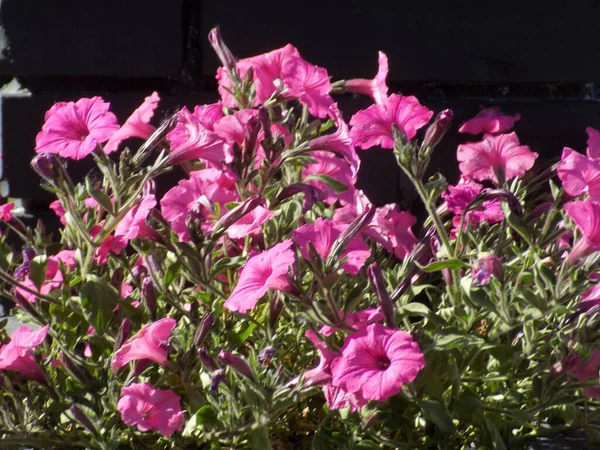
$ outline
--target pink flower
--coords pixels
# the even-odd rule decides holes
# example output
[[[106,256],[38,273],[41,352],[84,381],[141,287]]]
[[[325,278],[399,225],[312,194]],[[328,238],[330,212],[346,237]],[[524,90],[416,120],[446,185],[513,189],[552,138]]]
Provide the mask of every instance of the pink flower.
[[[57,154],[63,157],[78,160],[87,156],[102,143],[108,140],[119,128],[115,114],[109,112],[110,104],[99,97],[83,98],[75,102],[63,102],[57,103],[45,114],[45,122],[40,133],[36,136],[36,153],[44,152]]]
[[[592,159],[581,154],[569,148],[564,148],[559,166],[557,169],[557,173],[562,182],[565,192],[570,195],[576,197],[585,193],[589,194],[590,199],[595,200],[600,200],[600,160]]]
[[[572,358],[567,357],[567,363],[564,365],[568,367],[567,372],[568,373],[580,382],[595,380],[600,383],[599,375],[600,357],[600,350],[595,350],[592,354],[588,361],[584,361],[577,355],[572,355]],[[600,398],[600,387],[584,388],[585,396],[592,398]]]
[[[267,53],[244,59],[239,60],[236,65],[236,69],[240,78],[244,78],[251,67],[253,71],[256,95],[252,106],[258,106],[266,101],[278,90],[282,90],[282,70],[284,62],[290,57],[299,54],[296,48],[289,44],[284,47]],[[217,70],[218,89],[224,105],[230,108],[235,108],[238,106],[234,98],[230,92],[233,91],[233,84],[227,72],[224,68],[220,67]]]
[[[351,393],[357,393],[365,399],[370,400],[382,401],[400,392],[404,383],[412,382],[420,371],[425,365],[425,359],[418,345],[408,333],[375,323],[360,329],[346,338],[344,345],[341,350],[341,357],[332,362],[331,368],[333,385]]]
[[[583,312],[590,311],[590,310],[597,311],[600,307],[600,283],[597,282],[583,293],[581,295],[579,305],[579,310]],[[597,280],[600,278],[600,274],[594,273],[589,275],[589,279]]]
[[[310,257],[307,246],[309,242],[313,245],[318,254],[325,260],[328,258],[334,243],[342,233],[346,227],[323,218],[317,218],[313,224],[306,224],[298,228],[292,232],[293,239],[298,244],[302,251],[303,256],[308,259]],[[346,247],[338,259],[347,258],[347,260],[342,267],[346,272],[355,275],[359,272],[365,261],[371,254],[370,249],[366,243],[357,235]]]
[[[127,246],[128,242],[133,239],[138,237],[151,235],[154,230],[149,229],[145,224],[145,222],[152,209],[156,206],[156,197],[152,194],[143,196],[138,204],[128,211],[114,231],[113,238],[110,242],[110,247],[114,253],[118,253]]]
[[[319,151],[310,152],[310,157],[316,161],[307,165],[302,171],[302,177],[305,183],[319,188],[324,194],[323,201],[328,204],[333,204],[338,200],[343,204],[351,203],[354,198],[354,185],[356,182],[356,177],[351,168],[345,160],[331,153]],[[327,183],[316,178],[310,178],[312,175],[324,175],[329,177],[347,187],[345,191],[339,193],[334,191]]]
[[[288,284],[286,275],[290,267],[295,261],[295,256],[292,249],[291,251],[292,241],[288,239],[272,247],[272,248],[250,258],[242,269],[236,286],[228,299],[225,301],[224,306],[231,311],[236,311],[241,313],[245,313],[254,307],[259,299],[264,296],[269,289],[282,290],[287,288]]]
[[[573,220],[583,235],[574,245],[569,255],[568,260],[572,262],[593,252],[600,250],[600,203],[593,201],[574,201],[563,206],[569,217]]]
[[[356,329],[375,322],[381,322],[385,319],[380,307],[375,308],[369,308],[348,314],[345,320],[346,325]],[[318,332],[324,336],[329,336],[338,331],[338,329],[324,324]],[[344,313],[340,311],[340,318],[343,318]]]
[[[164,318],[142,328],[139,333],[131,338],[113,355],[112,362],[113,370],[117,370],[123,367],[132,361],[139,360],[149,360],[164,366],[168,365],[168,356],[167,352],[168,342],[171,333],[177,324],[176,320],[172,318]]]
[[[243,216],[227,229],[226,234],[232,239],[243,239],[247,236],[254,236],[262,232],[262,225],[275,216],[275,213],[261,206],[259,206]]]
[[[415,96],[406,97],[399,94],[392,94],[381,104],[375,104],[355,114],[350,121],[351,128],[350,135],[355,145],[364,149],[379,145],[384,148],[392,149],[394,144],[392,127],[394,123],[408,139],[412,139],[420,128],[427,124],[434,112],[421,105]]]
[[[587,157],[594,159],[600,159],[600,132],[595,129],[591,127],[587,127],[586,132],[588,135],[587,146]]]
[[[302,104],[307,105],[310,114],[317,117],[323,118],[328,115],[330,107],[334,104],[333,100],[329,95],[332,88],[326,69],[310,64],[298,55],[293,55],[286,58],[282,66],[281,76],[284,83],[287,88],[285,92],[286,97],[298,98]]]
[[[11,220],[12,220],[13,216],[12,215],[12,209],[13,211],[15,205],[14,202],[8,202],[8,203],[1,205],[0,206],[0,219],[7,222]]]
[[[33,349],[42,343],[47,334],[48,325],[39,329],[35,330],[22,326],[15,330],[11,336],[11,341],[7,344],[0,348],[0,370],[10,370],[18,372],[24,377],[38,381],[44,381],[45,375],[37,363]]]
[[[58,289],[63,285],[64,280],[60,265],[62,264],[67,270],[71,270],[75,267],[76,263],[74,258],[75,252],[74,250],[63,250],[55,255],[48,257],[46,266],[45,279],[39,290],[40,294],[47,295],[53,290]],[[37,300],[37,296],[19,287],[15,288],[19,294],[28,301],[33,303]],[[21,284],[35,291],[39,291],[37,287],[28,276]]]
[[[104,147],[104,152],[108,154],[117,150],[121,142],[129,138],[134,137],[145,139],[149,138],[156,130],[155,126],[150,125],[150,121],[159,102],[160,98],[157,92],[153,92],[150,96],[146,97],[143,104],[133,112],[133,113],[126,121],[123,126],[112,135]]]
[[[502,281],[503,273],[503,263],[498,257],[491,253],[480,253],[478,258],[472,266],[474,284],[477,286],[483,286],[489,284],[492,276]]]
[[[214,204],[219,204],[222,211],[226,203],[239,201],[239,196],[235,187],[237,177],[230,171],[226,169],[221,170],[211,168],[192,172],[188,180],[180,180],[178,185],[168,191],[160,201],[162,216],[171,223],[173,230],[178,236],[181,241],[189,241],[189,232],[186,225],[186,219],[189,213],[193,212],[203,217],[203,222],[208,222],[214,215],[212,208]],[[210,225],[203,229],[209,231]]]
[[[205,123],[200,119],[192,114],[185,106],[179,113],[177,126],[167,136],[167,140],[171,143],[169,154],[172,164],[178,164],[182,162],[197,159],[202,159],[215,164],[219,165],[226,160],[225,145],[225,141],[212,131],[205,127]]]
[[[528,146],[521,146],[515,132],[496,136],[486,134],[481,142],[458,145],[457,158],[460,163],[459,168],[462,174],[468,177],[479,181],[490,180],[497,184],[510,179],[523,176],[528,170],[532,168],[538,154],[531,151]]]
[[[474,118],[468,120],[460,127],[459,132],[475,135],[481,134],[483,133],[496,134],[509,130],[513,127],[515,122],[521,119],[519,114],[512,116],[502,114],[502,113],[497,106],[481,110]]]
[[[388,86],[387,88],[386,80],[388,73],[388,60],[387,56],[384,52],[379,51],[378,65],[379,63],[378,71],[374,79],[370,80],[364,79],[354,79],[346,81],[344,86],[347,91],[371,96],[376,104],[383,104],[387,98]]]
[[[118,400],[117,408],[124,423],[131,426],[137,426],[138,430],[144,432],[152,430],[158,431],[162,436],[170,436],[176,431],[180,431],[183,427],[185,420],[181,407],[180,397],[171,390],[164,390],[156,389],[149,383],[134,383],[121,389],[122,397]]]

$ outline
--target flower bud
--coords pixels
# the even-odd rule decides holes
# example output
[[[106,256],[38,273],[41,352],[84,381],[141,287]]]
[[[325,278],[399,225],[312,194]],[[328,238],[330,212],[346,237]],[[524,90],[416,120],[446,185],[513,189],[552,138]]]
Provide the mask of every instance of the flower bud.
[[[217,369],[211,373],[210,385],[209,386],[210,391],[214,392],[218,390],[218,386],[223,382],[224,382],[226,373],[224,369]]]
[[[278,295],[273,298],[270,304],[269,315],[269,323],[272,328],[274,327],[283,309],[283,303]]]
[[[246,157],[251,159],[254,156],[259,132],[261,128],[261,124],[259,119],[255,114],[249,117],[246,127],[246,133],[244,141],[244,149]]]
[[[426,131],[424,139],[422,145],[423,148],[432,148],[436,146],[441,140],[449,128],[452,122],[453,114],[449,108],[440,112],[435,119],[433,124],[428,127]]]
[[[268,110],[261,105],[258,109],[258,118],[262,127],[265,139],[271,139],[272,136],[271,131],[271,119]]]
[[[490,253],[481,253],[476,262],[472,265],[473,275],[473,285],[482,286],[489,284],[492,275],[496,277],[498,280],[502,281],[503,277],[503,265],[501,259]]]
[[[95,427],[91,421],[88,417],[76,404],[70,407],[70,411],[74,418],[85,428],[93,434],[97,435],[98,433]]]
[[[276,352],[275,348],[271,346],[267,346],[262,350],[261,351],[258,356],[258,360],[263,366],[264,367],[268,367],[270,363],[271,359],[272,359]]]
[[[120,349],[123,344],[127,339],[129,335],[131,328],[131,322],[128,318],[124,318],[122,321],[116,337],[113,351],[115,352]]]
[[[376,209],[372,204],[365,209],[362,215],[358,217],[345,229],[334,243],[329,256],[329,260],[336,261],[346,248],[349,243],[358,235],[363,228],[369,224],[375,215]]]
[[[378,302],[380,306],[387,323],[391,327],[395,327],[393,303],[389,294],[385,286],[385,283],[382,272],[378,264],[375,262],[368,266],[367,271],[369,279],[378,299]]]
[[[40,153],[35,156],[32,161],[31,164],[34,170],[43,178],[52,183],[59,176],[65,173],[64,167],[56,155],[48,153]]]
[[[324,197],[323,192],[314,186],[302,183],[295,183],[284,188],[275,200],[274,204],[271,205],[272,208],[295,195],[302,192],[304,194],[303,213],[304,213],[312,209],[313,204],[323,199]]]
[[[88,384],[89,377],[85,370],[74,362],[65,352],[61,352],[61,360],[66,370],[79,382],[84,385]]]
[[[157,303],[156,292],[154,283],[150,277],[146,277],[143,281],[141,290],[143,302],[145,303],[146,307],[150,313],[152,320],[156,321]]]
[[[211,328],[214,323],[214,317],[212,312],[208,312],[204,317],[196,331],[193,342],[193,346],[197,348],[201,346],[210,331]]]
[[[22,265],[15,269],[14,276],[16,279],[21,279],[25,278],[29,274],[30,268],[30,264],[32,260],[36,255],[35,249],[27,247],[23,251],[23,260]]]
[[[216,363],[208,351],[205,347],[201,347],[199,351],[199,358],[204,366],[210,371],[214,371],[218,369],[218,367]]]
[[[255,195],[247,199],[244,203],[243,203],[234,208],[222,217],[221,217],[214,227],[216,233],[219,230],[225,231],[226,230],[247,214],[249,213],[257,207],[262,203],[262,199],[259,195]]]
[[[139,282],[137,283],[141,283],[143,278],[145,278],[148,274],[148,270],[146,266],[142,264],[137,264],[139,265],[134,266],[132,270],[132,276]]]
[[[123,269],[120,267],[114,271],[112,276],[111,279],[111,285],[113,286],[119,291],[123,282],[124,278]]]
[[[224,67],[229,71],[234,70],[237,61],[225,43],[218,27],[214,27],[209,33],[208,38],[210,43]]]
[[[255,379],[254,378],[250,366],[241,358],[231,353],[222,349],[218,356],[218,360],[223,364],[230,367],[239,374],[251,380]]]

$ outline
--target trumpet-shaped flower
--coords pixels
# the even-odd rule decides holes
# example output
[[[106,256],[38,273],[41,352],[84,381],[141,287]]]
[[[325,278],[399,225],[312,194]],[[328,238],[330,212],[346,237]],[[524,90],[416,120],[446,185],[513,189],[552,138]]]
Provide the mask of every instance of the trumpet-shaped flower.
[[[130,240],[143,235],[148,235],[148,227],[144,224],[151,211],[157,204],[154,194],[149,195],[145,195],[136,206],[133,207],[123,218],[117,226],[114,232],[113,238],[110,243],[110,247],[115,253],[119,253],[124,248]]]
[[[22,326],[13,332],[9,343],[0,348],[0,370],[8,370],[15,371],[27,378],[39,381],[44,381],[44,374],[37,363],[33,349],[42,343],[47,334],[48,324],[40,329],[34,330]]]
[[[404,383],[412,382],[420,371],[425,365],[425,358],[418,345],[409,334],[403,331],[375,323],[362,328],[347,337],[341,351],[341,356],[332,362],[331,368],[333,385],[351,393],[358,393],[363,399],[382,401],[400,392]]]
[[[592,200],[600,200],[600,160],[589,158],[569,148],[564,148],[561,159],[560,165],[557,169],[557,173],[562,182],[563,187],[566,193],[575,197],[587,193]]]
[[[392,149],[394,144],[392,125],[396,125],[407,138],[411,139],[416,135],[417,131],[429,122],[434,112],[420,104],[416,97],[412,96],[405,97],[399,94],[392,94],[381,104],[375,104],[355,114],[350,121],[351,128],[350,135],[355,145],[364,149],[379,145],[383,148]]]
[[[595,380],[600,382],[599,376],[600,354],[600,350],[595,350],[587,361],[583,361],[578,355],[574,355],[570,358],[566,358],[567,373],[576,378],[579,382],[583,382]],[[600,387],[590,387],[584,389],[586,396],[592,398],[600,398]]]
[[[481,110],[474,118],[468,120],[460,127],[459,132],[475,135],[482,134],[482,133],[495,134],[502,133],[511,129],[516,121],[520,120],[520,114],[516,114],[513,116],[503,114],[497,106]]]
[[[356,177],[351,168],[345,160],[329,152],[315,151],[309,155],[317,162],[308,164],[302,171],[302,177],[307,184],[317,187],[323,192],[323,201],[328,204],[333,204],[338,200],[343,204],[351,203],[354,198],[354,185],[356,182]],[[321,174],[329,177],[345,186],[346,190],[342,192],[337,192],[323,180],[318,178]],[[316,176],[311,179],[310,176]]]
[[[254,307],[259,299],[264,296],[269,289],[282,290],[288,287],[288,283],[286,275],[290,267],[295,261],[295,256],[293,251],[290,247],[292,246],[292,241],[287,239],[271,248],[250,258],[242,269],[236,286],[228,299],[225,301],[224,306],[231,311],[236,311],[241,313],[245,313]]]
[[[150,137],[154,132],[157,129],[149,123],[158,105],[160,98],[157,92],[153,92],[150,96],[146,97],[142,105],[134,111],[132,115],[128,118],[121,128],[112,135],[104,147],[104,152],[108,154],[116,151],[121,143],[128,138],[135,137],[146,139]]]
[[[45,280],[40,287],[39,292],[43,295],[47,295],[53,290],[60,288],[63,284],[64,280],[62,271],[60,269],[60,264],[64,265],[65,269],[69,270],[74,268],[76,263],[74,257],[76,251],[70,250],[63,250],[55,255],[48,257],[45,274]],[[36,295],[20,287],[15,288],[19,294],[28,301],[34,303],[37,299]],[[34,291],[38,291],[38,289],[34,282],[28,277],[21,284]]]
[[[587,157],[594,159],[600,159],[600,132],[592,127],[586,127],[586,133],[588,134],[587,147]]]
[[[600,203],[593,201],[576,201],[568,203],[564,207],[566,212],[576,224],[583,236],[575,243],[569,255],[569,261],[572,262],[593,252],[600,250]]]
[[[376,104],[383,104],[387,98],[388,86],[387,88],[386,80],[389,68],[387,55],[383,52],[379,50],[378,57],[378,71],[374,79],[352,79],[345,82],[344,87],[347,91],[367,95],[372,97]]]
[[[118,400],[117,408],[124,423],[131,426],[137,426],[138,430],[144,432],[152,430],[157,431],[164,436],[170,436],[176,431],[180,431],[184,424],[185,418],[181,408],[180,397],[171,390],[164,390],[156,389],[149,383],[134,383],[121,389],[122,397]]]
[[[457,158],[460,163],[459,168],[463,175],[479,181],[490,180],[497,184],[503,181],[522,176],[533,166],[538,154],[531,151],[528,146],[521,145],[515,132],[496,136],[486,134],[481,142],[458,145]]]
[[[168,365],[168,356],[167,352],[168,342],[171,333],[177,324],[176,320],[172,318],[164,318],[142,328],[138,334],[132,337],[113,355],[112,362],[112,366],[114,370],[118,370],[132,361],[143,360],[149,360],[164,366]]]
[[[83,98],[75,102],[63,102],[57,103],[45,114],[45,121],[41,132],[37,134],[35,152],[40,153],[53,153],[63,157],[77,160],[85,158],[101,144],[109,139],[119,128],[116,116],[108,110],[111,105],[98,96],[91,98]]]
[[[255,209],[244,215],[227,229],[226,234],[233,239],[242,239],[248,236],[252,236],[262,233],[262,225],[275,216],[275,213],[261,206],[257,206]]]

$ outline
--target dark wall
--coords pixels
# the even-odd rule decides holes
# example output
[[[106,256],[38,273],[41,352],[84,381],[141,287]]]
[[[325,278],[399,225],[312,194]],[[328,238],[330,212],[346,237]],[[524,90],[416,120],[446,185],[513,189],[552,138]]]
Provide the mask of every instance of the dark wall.
[[[422,102],[434,110],[453,108],[457,125],[475,114],[481,105],[499,105],[507,113],[521,112],[522,119],[515,127],[522,140],[548,160],[557,157],[564,146],[584,150],[586,125],[600,127],[598,84],[600,80],[600,4],[596,1],[560,1],[508,0],[501,2],[474,1],[406,1],[356,0],[284,2],[279,1],[105,0],[99,3],[77,0],[0,0],[0,81],[6,83],[15,77],[31,94],[10,91],[0,94],[0,147],[3,158],[3,177],[9,181],[11,196],[31,199],[31,208],[43,208],[46,198],[28,164],[33,154],[35,136],[43,122],[44,112],[56,101],[74,100],[82,96],[101,95],[110,101],[122,120],[154,89],[162,96],[161,111],[164,116],[184,105],[211,102],[217,98],[214,74],[218,62],[206,40],[209,29],[218,24],[235,55],[245,58],[292,42],[307,60],[327,68],[334,79],[373,76],[377,68],[377,50],[384,50],[390,58],[389,86],[394,90],[417,95]],[[399,201],[408,206],[414,198],[397,171],[390,151],[362,151],[363,164],[359,184],[376,203]],[[443,171],[450,181],[456,181],[455,146],[466,139],[452,131],[435,155],[432,167]],[[369,100],[346,95],[338,100],[348,118],[354,111],[369,104]]]

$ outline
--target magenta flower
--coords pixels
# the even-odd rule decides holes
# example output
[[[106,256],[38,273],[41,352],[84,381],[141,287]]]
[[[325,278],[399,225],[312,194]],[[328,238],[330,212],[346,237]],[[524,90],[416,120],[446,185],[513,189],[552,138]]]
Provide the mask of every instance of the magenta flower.
[[[320,151],[315,151],[310,153],[310,157],[316,161],[307,165],[302,171],[302,177],[305,183],[316,187],[323,192],[323,201],[330,205],[339,200],[341,204],[347,204],[353,202],[355,190],[356,176],[351,168],[345,160],[331,153]],[[325,175],[330,177],[347,187],[345,191],[337,193],[325,182],[316,178],[310,178],[311,175]]]
[[[302,104],[307,105],[309,112],[314,116],[322,118],[326,117],[334,103],[330,95],[332,87],[326,69],[310,64],[298,55],[293,55],[285,59],[282,67],[281,76],[284,83],[287,88],[285,92],[286,97],[291,97],[299,99]]]
[[[579,355],[571,355],[571,357],[567,356],[566,361],[562,362],[566,368],[568,373],[580,382],[595,380],[600,384],[599,374],[600,358],[600,350],[595,350],[592,354],[588,361],[583,362]],[[592,398],[600,398],[600,387],[584,388],[585,396]]]
[[[42,343],[47,334],[48,325],[39,329],[33,330],[23,326],[20,327],[12,333],[10,342],[0,348],[0,370],[9,370],[18,372],[24,377],[38,381],[44,381],[45,375],[37,363],[33,349]]]
[[[97,148],[100,144],[108,140],[119,128],[116,116],[109,110],[110,104],[106,102],[101,97],[83,98],[75,102],[63,102],[57,103],[45,114],[45,123],[36,138],[35,152],[40,153],[52,153],[67,158],[78,160],[84,158]]]
[[[600,160],[589,158],[569,148],[564,148],[561,159],[560,164],[557,169],[557,173],[562,182],[565,192],[570,195],[575,197],[587,193],[592,200],[600,200]]]
[[[420,371],[425,365],[425,359],[418,345],[408,333],[376,323],[361,328],[347,337],[341,351],[341,357],[333,361],[331,367],[333,385],[351,393],[358,393],[363,399],[382,401],[400,392],[404,383],[412,382]]]
[[[1,205],[0,206],[0,219],[7,222],[11,220],[12,220],[13,216],[12,215],[12,209],[13,211],[15,205],[14,202],[8,202],[8,203]]]
[[[164,390],[156,389],[149,383],[134,383],[121,389],[122,397],[118,400],[117,408],[124,423],[131,426],[137,426],[138,430],[144,432],[152,430],[157,431],[164,436],[170,436],[176,431],[180,431],[183,427],[185,420],[181,407],[180,397],[171,390]]]
[[[592,127],[586,127],[586,133],[588,134],[587,147],[587,157],[594,159],[600,159],[600,132]]]
[[[457,158],[460,163],[459,168],[462,174],[468,177],[479,181],[490,180],[497,184],[514,178],[523,176],[532,167],[539,154],[531,151],[529,147],[521,145],[515,132],[496,136],[486,134],[481,142],[458,145]]]
[[[520,113],[512,116],[502,114],[502,113],[498,107],[491,107],[481,111],[473,118],[466,121],[459,129],[459,133],[466,133],[474,135],[483,134],[481,133],[495,134],[502,133],[511,129],[516,121],[520,120]]]
[[[369,324],[383,321],[385,317],[380,307],[375,308],[369,308],[348,314],[345,320],[345,324],[355,329],[365,326]],[[330,336],[339,330],[328,325],[323,325],[318,332],[324,336]],[[343,318],[344,313],[340,311],[340,318]]]
[[[418,130],[428,123],[434,112],[420,104],[416,97],[412,96],[405,97],[399,94],[392,94],[381,104],[375,104],[355,114],[350,121],[351,128],[350,135],[355,145],[364,149],[379,145],[383,148],[393,149],[394,141],[392,127],[394,123],[408,139],[412,139],[416,134]]]
[[[600,274],[594,273],[589,275],[589,279],[596,280],[596,284],[592,286],[583,293],[581,294],[580,299],[579,306],[579,310],[583,312],[592,311],[597,311],[600,307],[600,283],[597,282],[600,278]]]
[[[262,225],[275,216],[276,214],[269,210],[261,206],[259,206],[243,216],[227,229],[226,234],[232,239],[243,239],[247,236],[254,236],[259,235],[262,231]]]
[[[388,73],[388,60],[387,55],[383,52],[379,50],[378,67],[378,71],[374,79],[370,80],[364,79],[352,79],[345,82],[344,86],[347,91],[367,95],[372,97],[376,104],[383,104],[387,98],[388,86],[387,88],[386,80]]]
[[[113,234],[113,238],[110,242],[110,247],[113,252],[118,253],[127,246],[128,242],[133,239],[142,236],[147,237],[153,235],[153,230],[146,226],[145,222],[152,209],[156,206],[156,197],[152,194],[146,195],[141,199],[139,203],[129,210],[117,226]]]
[[[126,121],[123,126],[112,135],[104,147],[104,152],[108,154],[117,150],[121,142],[132,137],[136,137],[146,139],[150,137],[157,129],[153,126],[149,124],[158,105],[160,98],[157,92],[153,92],[150,96],[146,97],[143,104],[133,112],[133,113]]]
[[[576,224],[583,236],[575,243],[569,255],[568,259],[571,263],[582,257],[586,256],[596,251],[600,250],[600,203],[593,201],[574,201],[563,206],[568,215]]]
[[[40,294],[47,295],[53,290],[58,289],[63,285],[64,281],[63,273],[60,268],[61,264],[68,270],[71,270],[75,267],[76,263],[74,258],[75,252],[74,250],[63,250],[58,253],[49,257],[46,265],[45,280],[39,289]],[[34,303],[37,299],[36,295],[19,287],[15,288],[19,294],[29,302]],[[31,279],[27,277],[22,284],[27,287],[35,291],[38,291],[38,289]]]
[[[168,356],[167,352],[168,342],[171,333],[177,324],[176,320],[172,318],[164,318],[142,328],[139,333],[132,337],[113,355],[112,362],[112,366],[113,370],[117,370],[123,367],[132,361],[141,360],[149,360],[164,366],[168,366]]]
[[[271,248],[250,258],[242,269],[236,286],[230,296],[223,305],[231,311],[245,313],[256,305],[257,301],[266,294],[269,289],[282,290],[288,287],[287,274],[290,267],[295,261],[295,255],[291,249],[292,241],[287,239]]]
[[[292,231],[293,240],[300,246],[304,258],[310,258],[307,245],[310,242],[314,247],[318,254],[324,259],[328,258],[334,243],[344,231],[346,227],[323,218],[317,218],[313,224],[306,224]],[[371,254],[369,246],[364,242],[360,236],[357,236],[349,243],[338,259],[347,258],[347,260],[342,267],[346,272],[355,275],[359,272],[365,261]]]

